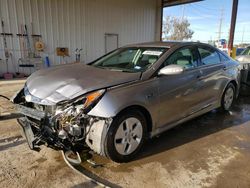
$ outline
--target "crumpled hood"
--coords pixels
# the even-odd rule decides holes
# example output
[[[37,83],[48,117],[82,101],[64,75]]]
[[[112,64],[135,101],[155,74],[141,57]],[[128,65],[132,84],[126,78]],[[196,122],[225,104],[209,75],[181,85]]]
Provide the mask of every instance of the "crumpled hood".
[[[102,69],[80,63],[78,64],[72,64],[54,67],[55,68],[46,69],[38,71],[31,75],[27,80],[26,85],[31,95],[43,100],[47,100],[51,102],[56,103],[66,100],[73,99],[86,93],[95,90],[109,87],[133,81],[141,79],[140,78],[141,73],[127,73],[118,71],[114,71]]]

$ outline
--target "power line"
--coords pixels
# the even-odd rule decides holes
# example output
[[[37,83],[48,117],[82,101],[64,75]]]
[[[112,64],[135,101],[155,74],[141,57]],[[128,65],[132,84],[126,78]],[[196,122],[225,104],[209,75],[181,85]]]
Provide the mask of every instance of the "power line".
[[[190,27],[195,30],[206,32],[207,32],[207,29],[197,27],[193,27],[192,24]]]
[[[240,43],[243,43],[245,31],[245,27],[244,25],[242,36],[242,42]]]
[[[240,31],[237,30],[237,33],[243,33],[243,31],[246,35],[246,33],[250,34],[250,31],[246,31],[244,26],[244,29]]]
[[[200,10],[200,8],[207,10],[217,11],[221,11],[219,9],[215,9],[210,7],[208,7],[198,4],[193,4],[194,6],[198,6]]]
[[[211,13],[206,16],[204,16],[204,12],[202,12],[202,11],[191,4],[186,5],[193,9],[192,13],[196,13],[195,14],[200,16],[202,18],[206,18],[207,20],[208,16],[211,17],[215,17],[218,15],[212,14]]]

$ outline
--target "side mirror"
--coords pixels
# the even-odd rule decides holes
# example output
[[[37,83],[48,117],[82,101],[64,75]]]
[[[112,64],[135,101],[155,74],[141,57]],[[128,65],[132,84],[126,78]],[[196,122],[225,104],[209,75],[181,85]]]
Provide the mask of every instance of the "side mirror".
[[[177,75],[183,73],[184,69],[182,66],[178,65],[168,65],[161,69],[160,70],[158,73],[158,75]]]

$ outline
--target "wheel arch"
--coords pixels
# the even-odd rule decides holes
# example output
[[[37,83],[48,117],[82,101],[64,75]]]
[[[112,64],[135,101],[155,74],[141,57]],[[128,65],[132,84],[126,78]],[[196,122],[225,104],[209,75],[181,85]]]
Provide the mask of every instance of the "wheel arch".
[[[232,83],[235,87],[237,90],[238,88],[238,83],[234,80],[232,80],[228,83]]]
[[[236,80],[231,80],[226,86],[224,89],[223,93],[224,93],[226,89],[229,84],[233,84],[235,88],[236,92],[235,90],[235,98],[237,98],[239,92],[238,83],[237,84]]]
[[[132,105],[130,106],[129,106],[121,110],[117,115],[117,116],[123,113],[126,113],[126,111],[133,110],[138,110],[144,114],[147,122],[147,131],[148,133],[152,132],[153,123],[152,122],[152,118],[150,112],[144,107],[140,105]]]
[[[232,80],[228,81],[227,85],[226,83],[221,94],[221,95],[220,99],[222,97],[225,92],[226,89],[230,83],[233,84],[236,90],[236,95],[237,97],[238,90],[239,90],[237,81],[235,80]]]

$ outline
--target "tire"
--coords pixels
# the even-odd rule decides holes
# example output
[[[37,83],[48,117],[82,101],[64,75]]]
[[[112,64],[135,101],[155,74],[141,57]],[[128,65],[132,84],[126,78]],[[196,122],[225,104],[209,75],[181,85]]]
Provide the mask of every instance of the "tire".
[[[146,139],[147,131],[147,122],[145,116],[138,110],[133,110],[128,110],[114,118],[114,119],[108,131],[105,141],[105,153],[107,157],[116,162],[121,163],[128,162],[132,160],[136,157],[138,153],[141,149]]]
[[[236,94],[236,90],[235,86],[231,83],[229,83],[224,92],[222,96],[221,103],[221,111],[226,112],[230,110],[234,102]]]

